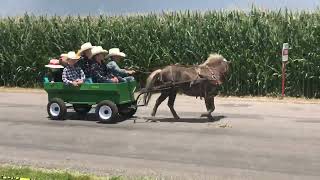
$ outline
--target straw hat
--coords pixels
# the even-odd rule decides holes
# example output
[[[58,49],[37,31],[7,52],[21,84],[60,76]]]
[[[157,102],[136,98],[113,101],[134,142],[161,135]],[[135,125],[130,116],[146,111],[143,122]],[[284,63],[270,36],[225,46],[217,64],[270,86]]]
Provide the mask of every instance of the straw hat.
[[[50,60],[48,65],[45,65],[45,67],[56,69],[61,68],[65,68],[63,66],[59,64],[59,60],[55,59],[52,59]]]
[[[103,49],[101,46],[94,46],[91,50],[91,57],[95,56],[96,55],[101,53],[106,54],[108,53],[108,51]]]
[[[119,48],[112,48],[110,49],[109,50],[109,55],[108,53],[107,58],[114,56],[126,57],[126,54],[122,52],[121,53]]]
[[[60,55],[60,59],[65,60],[68,58],[68,54],[66,53],[64,53]]]
[[[93,45],[89,42],[84,43],[82,46],[81,44],[81,49],[79,50],[77,54],[79,54],[79,55],[83,52],[87,50],[91,49],[95,46],[91,46]]]
[[[75,51],[71,51],[69,52],[68,52],[67,56],[67,60],[79,60],[80,58],[81,57],[74,52]]]
[[[69,57],[68,56],[68,54],[66,53],[64,53],[60,55],[60,57],[65,58]]]

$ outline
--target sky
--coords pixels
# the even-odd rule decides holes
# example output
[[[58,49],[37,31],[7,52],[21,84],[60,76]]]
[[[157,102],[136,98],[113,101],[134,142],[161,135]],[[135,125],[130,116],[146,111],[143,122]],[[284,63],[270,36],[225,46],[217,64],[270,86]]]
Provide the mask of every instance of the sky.
[[[39,15],[97,15],[101,14],[114,15],[120,15],[141,13],[160,12],[165,11],[194,10],[202,11],[209,10],[215,10],[224,9],[229,10],[236,9],[249,10],[252,4],[265,9],[271,9],[288,8],[294,10],[315,10],[320,4],[320,0],[0,0],[1,3],[0,16],[17,16],[22,15],[27,12],[32,14]]]

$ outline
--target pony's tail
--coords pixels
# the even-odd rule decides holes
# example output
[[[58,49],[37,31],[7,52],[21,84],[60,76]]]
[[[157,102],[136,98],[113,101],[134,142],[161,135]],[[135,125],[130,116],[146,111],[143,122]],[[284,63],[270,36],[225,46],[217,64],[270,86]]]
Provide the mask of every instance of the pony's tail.
[[[146,89],[147,93],[144,94],[144,101],[145,105],[149,105],[148,104],[150,100],[152,95],[152,92],[148,92],[148,91],[152,89],[157,81],[158,80],[160,79],[160,75],[162,70],[160,69],[157,70],[151,73],[147,79],[146,84],[145,91]]]

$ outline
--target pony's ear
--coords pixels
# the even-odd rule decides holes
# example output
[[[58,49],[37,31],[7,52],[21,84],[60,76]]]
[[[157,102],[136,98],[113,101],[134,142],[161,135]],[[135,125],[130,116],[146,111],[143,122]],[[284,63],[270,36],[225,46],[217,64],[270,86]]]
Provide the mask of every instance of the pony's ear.
[[[229,65],[231,62],[232,61],[228,61],[228,60],[224,58],[223,61],[228,63]]]

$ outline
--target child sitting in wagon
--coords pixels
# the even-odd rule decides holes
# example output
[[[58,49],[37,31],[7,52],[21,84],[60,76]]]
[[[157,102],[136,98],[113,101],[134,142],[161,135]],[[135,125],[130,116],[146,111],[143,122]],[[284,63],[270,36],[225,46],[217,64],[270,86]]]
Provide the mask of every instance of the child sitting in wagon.
[[[81,56],[80,57],[80,60],[78,62],[78,66],[84,71],[86,78],[90,78],[92,76],[91,73],[91,66],[93,62],[92,61],[90,57],[91,57],[91,50],[94,46],[89,42],[87,42],[82,45],[80,50],[78,51],[77,55]]]
[[[100,46],[94,46],[91,51],[93,63],[91,67],[92,77],[94,83],[117,83],[119,82],[118,78],[114,76],[104,63],[105,56],[108,52],[109,51],[105,50]]]
[[[60,63],[58,59],[52,59],[48,62],[50,63],[44,66],[50,69],[49,70],[47,74],[46,75],[48,81],[52,83],[57,82],[62,82],[62,69],[64,68]]]
[[[82,69],[78,66],[76,66],[76,64],[80,58],[80,56],[76,55],[77,54],[73,51],[70,51],[67,56],[67,60],[68,64],[64,69],[62,75],[62,79],[65,85],[69,85],[78,86],[84,83],[85,77],[85,75]]]
[[[135,71],[133,70],[128,70],[122,69],[118,66],[117,62],[119,62],[122,58],[126,57],[126,54],[122,52],[120,52],[119,48],[111,48],[109,51],[109,55],[108,53],[107,58],[110,58],[110,60],[107,64],[107,67],[111,72],[114,75],[118,78],[120,82],[126,82],[133,81],[134,79],[134,77],[129,75],[131,75],[135,73]]]
[[[60,55],[59,62],[63,67],[66,67],[68,64],[67,60],[68,54],[66,53],[64,53]]]

